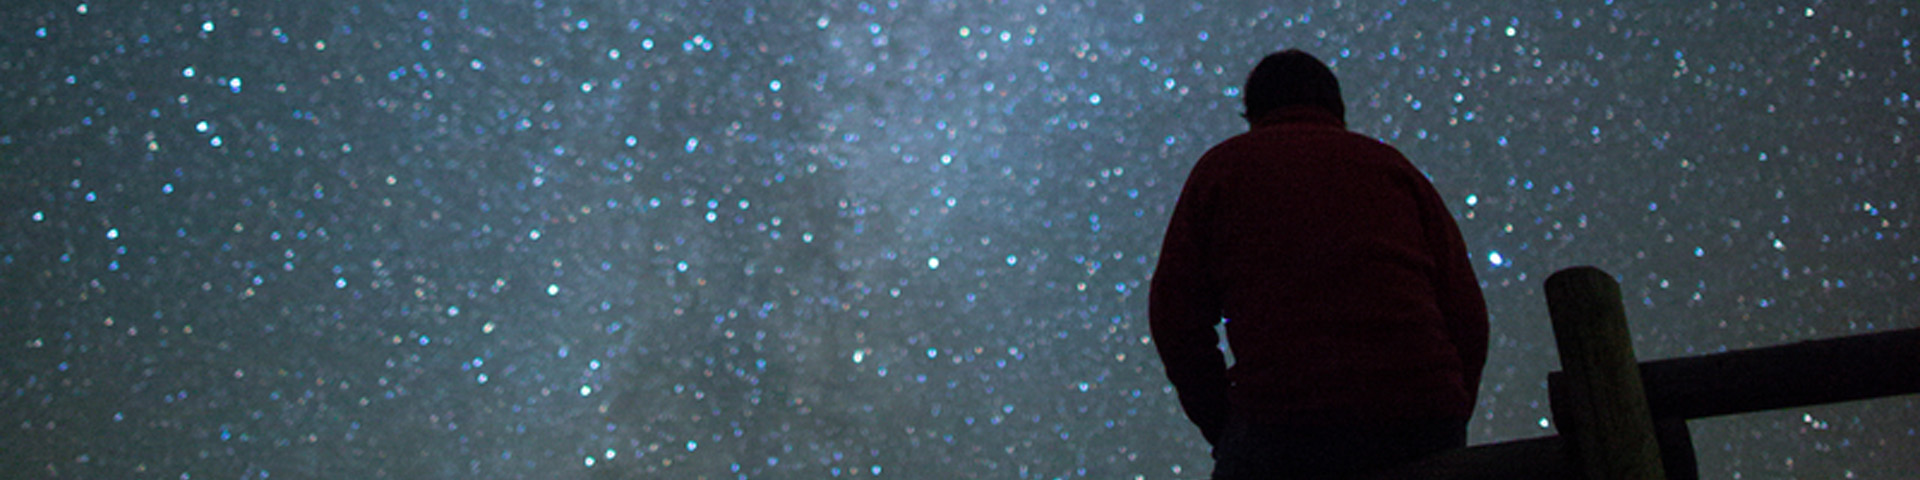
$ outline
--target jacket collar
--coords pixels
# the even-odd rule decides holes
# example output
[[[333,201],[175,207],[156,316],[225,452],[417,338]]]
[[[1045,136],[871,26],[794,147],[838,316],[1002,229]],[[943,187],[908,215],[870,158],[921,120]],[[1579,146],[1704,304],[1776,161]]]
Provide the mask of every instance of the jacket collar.
[[[1347,126],[1343,120],[1324,108],[1307,105],[1294,105],[1277,108],[1250,122],[1253,130],[1288,123],[1311,123],[1338,127],[1343,129]]]

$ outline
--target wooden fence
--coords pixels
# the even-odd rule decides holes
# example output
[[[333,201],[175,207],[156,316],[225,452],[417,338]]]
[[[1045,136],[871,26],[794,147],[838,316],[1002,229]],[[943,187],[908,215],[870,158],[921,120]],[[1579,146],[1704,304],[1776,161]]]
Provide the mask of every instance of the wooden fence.
[[[1617,282],[1607,273],[1591,266],[1560,270],[1546,280],[1546,294],[1563,370],[1549,374],[1550,408],[1562,434],[1479,446],[1449,452],[1377,475],[1382,479],[1503,479],[1682,480],[1699,478],[1686,420],[1699,418],[1920,393],[1920,329],[1909,329],[1708,355],[1644,362],[1635,360]]]

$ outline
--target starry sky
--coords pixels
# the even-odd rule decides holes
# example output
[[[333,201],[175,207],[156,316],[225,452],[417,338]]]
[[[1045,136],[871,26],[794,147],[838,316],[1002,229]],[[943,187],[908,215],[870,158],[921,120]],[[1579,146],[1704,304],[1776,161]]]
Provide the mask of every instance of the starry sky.
[[[1328,61],[1343,81],[1351,129],[1397,146],[1431,177],[1461,225],[1492,313],[1492,350],[1469,438],[1484,443],[1554,434],[1544,379],[1558,365],[1539,284],[1557,268],[1595,264],[1620,279],[1640,359],[1667,358],[1920,326],[1920,246],[1911,235],[1920,196],[1915,50],[1920,21],[1911,2],[1380,1],[1226,2],[1087,0],[716,2],[538,0],[509,2],[29,2],[0,11],[0,444],[2,468],[29,478],[1203,478],[1211,467],[1205,442],[1181,414],[1146,331],[1146,290],[1165,222],[1190,165],[1211,145],[1241,131],[1238,86],[1260,55],[1301,47]],[[1895,478],[1915,475],[1920,405],[1911,396],[1692,421],[1705,478]]]

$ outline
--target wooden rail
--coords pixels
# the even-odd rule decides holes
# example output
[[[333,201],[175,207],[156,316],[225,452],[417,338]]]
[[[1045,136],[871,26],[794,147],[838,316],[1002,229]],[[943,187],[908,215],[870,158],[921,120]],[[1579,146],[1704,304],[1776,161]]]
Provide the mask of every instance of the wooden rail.
[[[1690,419],[1920,393],[1920,329],[1908,329],[1701,356],[1646,362],[1639,367],[1646,384],[1646,394],[1654,417]]]
[[[1634,361],[1617,283],[1607,273],[1589,266],[1560,270],[1547,280],[1546,292],[1563,370],[1549,373],[1550,404],[1562,435],[1482,445],[1440,454],[1414,464],[1375,474],[1372,478],[1444,480],[1491,479],[1698,479],[1692,444],[1685,422],[1690,419],[1920,393],[1920,329],[1908,329],[1755,349],[1646,362]]]

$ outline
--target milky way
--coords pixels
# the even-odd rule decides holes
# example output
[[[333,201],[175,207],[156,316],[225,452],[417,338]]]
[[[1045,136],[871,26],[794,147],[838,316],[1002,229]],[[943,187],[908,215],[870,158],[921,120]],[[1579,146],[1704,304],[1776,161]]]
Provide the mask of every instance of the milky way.
[[[1147,335],[1145,291],[1168,214],[1190,165],[1211,145],[1241,131],[1238,85],[1261,54],[1297,46],[1328,60],[1344,83],[1351,129],[1396,145],[1429,175],[1459,220],[1492,311],[1492,352],[1470,434],[1476,444],[1554,434],[1544,377],[1558,366],[1539,283],[1558,268],[1595,264],[1619,277],[1641,359],[1677,357],[1920,326],[1920,249],[1911,232],[1920,195],[1915,11],[1905,2],[1401,2],[899,1],[759,2],[33,2],[0,12],[0,435],[1,466],[26,478],[1200,478],[1211,469],[1205,442],[1182,415]],[[1911,396],[1695,421],[1691,424],[1705,478],[1895,478],[1915,475],[1920,407]]]

